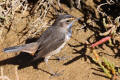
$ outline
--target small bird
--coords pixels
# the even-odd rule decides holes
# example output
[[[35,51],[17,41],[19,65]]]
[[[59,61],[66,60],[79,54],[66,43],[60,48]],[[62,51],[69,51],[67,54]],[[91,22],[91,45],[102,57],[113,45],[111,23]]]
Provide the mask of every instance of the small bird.
[[[6,48],[3,50],[5,53],[13,52],[17,52],[20,51],[29,53],[34,54],[35,58],[34,56],[33,61],[37,60],[42,57],[43,57],[46,64],[48,64],[48,60],[51,56],[56,54],[60,52],[60,50],[64,47],[66,43],[70,38],[72,34],[72,30],[71,29],[72,25],[77,19],[74,18],[76,17],[72,17],[74,16],[63,14],[65,15],[59,15],[53,24],[44,31],[41,35],[39,39],[35,42],[33,42],[31,43],[18,46],[17,46]],[[56,73],[50,73],[54,75]]]

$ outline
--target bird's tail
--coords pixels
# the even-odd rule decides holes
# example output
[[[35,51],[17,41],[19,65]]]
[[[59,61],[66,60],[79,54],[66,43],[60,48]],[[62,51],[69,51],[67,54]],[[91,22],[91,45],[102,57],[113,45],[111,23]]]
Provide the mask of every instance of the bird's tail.
[[[38,47],[39,46],[37,42],[35,42],[33,43],[28,44],[17,46],[15,46],[3,49],[3,52],[7,53],[12,52],[16,52],[21,51],[29,53],[35,53]]]

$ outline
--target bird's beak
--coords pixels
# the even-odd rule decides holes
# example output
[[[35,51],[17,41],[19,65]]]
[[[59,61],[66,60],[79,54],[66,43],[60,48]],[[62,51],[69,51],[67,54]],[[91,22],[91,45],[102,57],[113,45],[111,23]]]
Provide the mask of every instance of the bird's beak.
[[[79,20],[80,18],[71,17],[73,18],[70,18],[74,20],[68,25],[70,29],[72,27],[73,23]]]

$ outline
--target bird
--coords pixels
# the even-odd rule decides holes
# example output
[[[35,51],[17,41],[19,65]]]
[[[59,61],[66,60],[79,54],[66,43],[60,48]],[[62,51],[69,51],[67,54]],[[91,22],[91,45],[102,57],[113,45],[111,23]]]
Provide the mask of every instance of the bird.
[[[73,16],[68,14],[63,14],[65,15],[59,15],[51,26],[46,29],[40,36],[38,40],[35,42],[30,43],[22,45],[16,46],[5,48],[4,47],[3,52],[8,53],[12,52],[16,52],[20,51],[29,53],[34,54],[34,57],[32,61],[38,60],[38,59],[42,57],[43,59],[44,57],[44,61],[47,65],[48,63],[48,59],[49,61],[50,57],[60,52],[61,50],[65,45],[70,38],[72,34],[72,24],[77,20],[79,20]],[[54,71],[53,73],[52,71],[51,74],[55,75]]]

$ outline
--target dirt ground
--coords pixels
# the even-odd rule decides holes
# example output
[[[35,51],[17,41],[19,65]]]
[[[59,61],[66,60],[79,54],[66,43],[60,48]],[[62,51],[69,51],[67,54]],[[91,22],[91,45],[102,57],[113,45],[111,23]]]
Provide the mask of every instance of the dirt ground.
[[[49,73],[46,71],[49,71],[45,63],[40,61],[36,62],[36,64],[39,63],[38,68],[40,69],[34,69],[36,68],[35,64],[26,65],[24,66],[27,62],[32,59],[32,56],[26,53],[19,53],[21,52],[15,53],[11,53],[5,54],[5,53],[1,51],[0,57],[0,67],[1,75],[8,77],[10,79],[7,79],[6,80],[53,80],[110,80],[93,60],[94,59],[91,59],[96,57],[91,53],[89,49],[87,49],[85,44],[88,39],[90,38],[89,43],[93,43],[99,40],[105,36],[96,36],[97,29],[99,33],[100,32],[104,32],[105,30],[100,29],[103,28],[102,21],[100,21],[100,15],[98,15],[98,11],[96,10],[98,5],[97,1],[99,2],[103,0],[96,0],[96,2],[93,0],[85,0],[84,4],[83,5],[82,10],[71,7],[71,8],[64,3],[61,3],[61,6],[65,12],[72,15],[76,17],[85,17],[80,19],[82,20],[80,21],[86,21],[81,23],[76,22],[73,26],[72,29],[72,33],[73,31],[72,37],[61,51],[60,53],[55,56],[65,56],[67,59],[61,61],[53,60],[51,60],[56,58],[52,56],[48,63],[54,71],[59,72],[61,72],[61,75],[57,77],[51,77]],[[15,15],[15,17],[10,27],[7,26],[4,30],[3,33],[4,38],[1,38],[0,49],[1,50],[4,48],[17,45],[25,44],[26,43],[28,38],[34,38],[39,37],[39,36],[46,28],[47,27],[43,27],[39,32],[40,27],[36,27],[38,28],[32,31],[34,32],[31,31],[31,23],[32,22],[37,18],[39,14],[35,13],[30,13],[29,10],[24,12],[24,14],[20,13],[16,11],[14,15]],[[120,36],[117,37],[115,37],[115,40],[119,42],[118,43],[117,49],[108,45],[109,43],[102,44],[101,46],[96,48],[96,52],[100,54],[100,58],[104,57],[108,59],[109,61],[114,63],[116,67],[120,67],[120,61],[119,56],[120,48],[119,43],[120,45]],[[53,18],[53,15],[55,15],[58,13],[54,10],[59,8],[56,3],[55,8],[51,8],[48,11],[47,15],[43,21],[47,23],[46,25],[49,26],[55,21],[50,19]],[[79,29],[84,25],[82,24],[86,22],[87,26],[83,29]],[[34,31],[38,31],[38,34],[32,34],[36,32]],[[120,16],[120,11],[117,15],[115,16]],[[118,54],[117,58],[114,57]],[[30,16],[32,15],[31,14],[37,14],[35,15]],[[5,80],[3,79],[0,78],[1,80]],[[107,14],[110,15],[111,17],[111,14]],[[34,9],[35,8],[31,9],[34,10]],[[32,25],[36,25],[34,24],[32,24]],[[42,24],[37,24],[40,25]],[[28,42],[30,41],[29,39]]]

